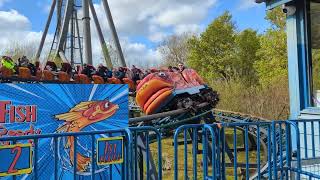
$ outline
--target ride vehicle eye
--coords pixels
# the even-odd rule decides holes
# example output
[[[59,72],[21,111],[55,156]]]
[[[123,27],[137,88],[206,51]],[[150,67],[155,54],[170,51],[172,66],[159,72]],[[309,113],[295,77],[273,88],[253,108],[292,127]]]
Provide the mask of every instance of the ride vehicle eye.
[[[161,71],[158,75],[161,77],[166,77],[166,74],[162,72]]]
[[[105,108],[108,108],[109,106],[109,102],[106,102],[105,104]]]

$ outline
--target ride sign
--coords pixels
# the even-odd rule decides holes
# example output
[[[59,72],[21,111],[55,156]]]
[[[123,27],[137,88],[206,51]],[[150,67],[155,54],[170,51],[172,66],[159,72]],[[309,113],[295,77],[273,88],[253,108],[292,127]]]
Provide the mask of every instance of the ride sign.
[[[112,138],[102,138],[97,140],[97,162],[99,165],[116,164],[123,163],[123,137],[116,137]]]
[[[113,129],[122,129],[128,127],[128,95],[129,93],[127,85],[121,85],[103,84],[101,85],[89,84],[0,84],[0,137],[8,137],[60,133],[79,133],[89,131],[105,131]],[[104,161],[108,161],[110,152],[117,152],[108,163],[98,163],[92,164],[91,160],[92,154],[97,154],[101,152],[98,149],[99,144],[95,145],[96,152],[91,152],[91,145],[92,137],[87,135],[78,135],[76,142],[74,137],[69,136],[58,138],[55,143],[53,138],[38,139],[38,146],[36,153],[35,151],[33,140],[18,141],[14,143],[11,141],[0,141],[0,176],[11,176],[16,175],[16,179],[34,179],[34,171],[42,179],[53,179],[55,174],[62,179],[69,179],[74,177],[74,149],[77,148],[77,176],[82,179],[91,179],[92,168],[96,177],[101,177],[100,179],[111,176],[115,179],[119,179],[122,174],[118,171],[123,161],[123,141],[118,140],[108,141],[112,146],[108,145],[105,151],[108,155]],[[105,135],[95,135],[95,139],[105,138]],[[114,168],[110,168],[110,164],[117,162]],[[37,163],[32,155],[37,153]],[[55,172],[55,165],[55,161],[57,165],[57,172]],[[119,134],[111,134],[110,136],[119,136]],[[34,169],[34,164],[37,164],[37,170]],[[55,152],[59,155],[54,159]],[[113,147],[113,151],[109,150]]]
[[[32,155],[31,144],[16,144],[18,145],[14,145],[0,146],[0,160],[1,164],[0,169],[0,176],[18,175],[31,173],[32,169]]]

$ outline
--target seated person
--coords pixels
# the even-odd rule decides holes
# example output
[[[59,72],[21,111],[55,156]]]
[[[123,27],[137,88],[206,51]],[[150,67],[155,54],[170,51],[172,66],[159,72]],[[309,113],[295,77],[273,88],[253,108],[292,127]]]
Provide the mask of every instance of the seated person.
[[[132,72],[132,80],[135,82],[139,80],[141,80],[141,78],[140,78],[142,73],[143,72],[139,69],[135,67],[137,66],[133,65],[131,70]]]
[[[181,73],[186,69],[183,63],[179,63],[178,66],[180,73]]]
[[[66,74],[71,74],[72,70],[71,64],[67,63],[61,63],[61,68],[62,66],[61,71],[68,73]]]
[[[112,73],[107,67],[102,64],[101,63],[98,67],[97,71],[97,75],[101,76],[105,81],[109,78],[113,77],[112,76]]]
[[[30,63],[29,59],[25,56],[22,56],[24,57],[18,59],[19,65],[19,67],[27,67],[29,69],[32,76],[36,76],[37,70],[36,66],[34,64]]]
[[[84,64],[83,71],[82,69],[81,74],[87,75],[89,78],[92,78],[93,75],[96,74],[96,70],[93,66],[88,64]]]
[[[122,81],[123,78],[125,78],[125,72],[124,68],[120,67],[120,69],[119,67],[117,71],[114,71],[116,72],[112,75],[115,75],[113,76],[120,80]]]
[[[49,65],[48,64],[45,68],[45,70],[52,71],[54,69]]]
[[[16,65],[12,59],[11,57],[6,56],[2,56],[1,61],[1,66],[7,69],[12,70],[13,73],[17,72],[16,71]]]
[[[172,71],[175,72],[179,72],[179,68],[175,67],[172,67]]]
[[[57,71],[57,67],[55,63],[51,61],[49,61],[46,63],[45,69],[45,70],[49,70],[47,69],[46,68],[49,67],[50,67],[50,71]]]

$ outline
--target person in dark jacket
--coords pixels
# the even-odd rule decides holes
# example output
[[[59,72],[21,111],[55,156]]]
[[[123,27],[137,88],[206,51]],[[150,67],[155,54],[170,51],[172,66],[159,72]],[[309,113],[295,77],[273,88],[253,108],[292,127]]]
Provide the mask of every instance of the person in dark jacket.
[[[81,70],[81,74],[87,75],[90,79],[96,72],[96,70],[92,65],[86,64],[84,64],[84,67],[82,71]]]
[[[139,69],[135,67],[137,66],[133,65],[131,70],[132,74],[132,80],[135,82],[142,79],[140,77],[142,73],[143,72]]]
[[[101,76],[106,81],[107,79],[112,77],[112,73],[107,67],[102,64],[101,63],[98,67],[97,71],[97,75]]]
[[[120,80],[121,80],[122,82],[123,78],[125,78],[125,72],[124,68],[120,67],[119,68],[116,72],[115,70],[114,77],[115,77]]]

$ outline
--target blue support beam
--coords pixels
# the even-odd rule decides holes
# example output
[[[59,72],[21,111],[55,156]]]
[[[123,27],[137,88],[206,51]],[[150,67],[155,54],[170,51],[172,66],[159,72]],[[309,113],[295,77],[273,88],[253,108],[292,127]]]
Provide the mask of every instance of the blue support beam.
[[[311,50],[309,46],[308,31],[306,17],[306,4],[304,1],[296,2],[296,13],[293,15],[287,17],[287,33],[288,55],[289,84],[290,102],[290,119],[297,119],[299,116],[302,110],[307,108],[311,106],[311,81],[310,72],[311,54]]]
[[[282,5],[293,1],[294,0],[267,0],[266,2],[267,10],[269,10]]]

